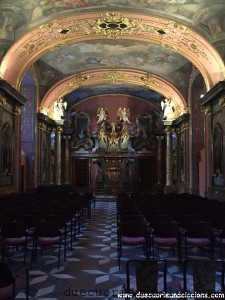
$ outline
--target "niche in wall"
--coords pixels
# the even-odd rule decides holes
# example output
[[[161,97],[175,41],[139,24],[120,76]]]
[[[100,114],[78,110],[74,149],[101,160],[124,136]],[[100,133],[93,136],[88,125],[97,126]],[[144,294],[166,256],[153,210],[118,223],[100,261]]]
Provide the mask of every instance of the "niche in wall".
[[[87,114],[83,113],[80,113],[76,115],[75,123],[76,129],[76,136],[81,139],[86,137],[89,136],[89,125],[90,121],[89,120],[89,116]]]
[[[152,119],[151,115],[142,115],[137,118],[138,128],[138,136],[145,138],[147,138],[151,136],[152,124]]]

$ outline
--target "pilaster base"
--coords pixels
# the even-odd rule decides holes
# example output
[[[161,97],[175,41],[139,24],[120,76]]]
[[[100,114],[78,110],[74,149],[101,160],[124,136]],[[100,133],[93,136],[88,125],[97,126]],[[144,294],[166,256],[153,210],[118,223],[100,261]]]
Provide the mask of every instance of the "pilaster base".
[[[165,185],[164,188],[164,193],[166,194],[173,193],[177,193],[178,191],[177,186],[173,185]]]
[[[156,183],[158,184],[154,185],[153,190],[153,192],[158,193],[164,193],[164,184],[160,183]]]

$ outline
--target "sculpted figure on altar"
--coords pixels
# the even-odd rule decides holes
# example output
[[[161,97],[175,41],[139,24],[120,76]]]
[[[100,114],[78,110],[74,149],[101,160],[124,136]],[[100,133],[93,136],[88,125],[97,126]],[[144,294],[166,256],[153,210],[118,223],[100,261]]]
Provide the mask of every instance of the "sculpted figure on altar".
[[[168,99],[166,98],[162,101],[161,102],[161,106],[163,113],[163,120],[170,120],[174,118],[175,114],[175,107],[174,103],[172,99]]]
[[[108,118],[108,112],[106,108],[100,107],[99,106],[97,113],[98,120],[97,123],[101,123],[107,120]]]
[[[121,106],[118,110],[117,115],[118,116],[120,121],[124,121],[125,122],[130,123],[129,119],[130,117],[130,113],[129,108],[121,108]]]
[[[64,102],[63,99],[58,99],[54,101],[51,113],[50,112],[50,116],[51,116],[53,120],[60,120],[64,118],[64,113],[67,107],[67,102]]]

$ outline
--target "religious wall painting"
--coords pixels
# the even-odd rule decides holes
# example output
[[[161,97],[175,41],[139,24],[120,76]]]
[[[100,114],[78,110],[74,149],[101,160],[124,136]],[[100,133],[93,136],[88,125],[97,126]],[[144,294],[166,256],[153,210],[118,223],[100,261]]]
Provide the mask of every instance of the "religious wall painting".
[[[1,163],[1,172],[0,185],[3,186],[10,186],[12,185],[13,165],[13,147],[14,137],[13,133],[12,128],[9,123],[6,122],[3,126],[2,133],[2,144]]]
[[[41,181],[42,183],[46,183],[47,181],[47,150],[48,152],[47,146],[46,135],[44,135],[41,147],[42,147],[41,160]]]
[[[13,169],[12,171],[13,161],[13,134],[11,126],[7,123],[5,123],[3,127],[2,134],[2,175],[12,175]]]
[[[185,183],[185,136],[184,132],[181,132],[180,137],[180,151],[179,155],[180,163],[179,161],[180,166],[179,175],[181,183]]]
[[[213,184],[216,186],[223,186],[224,182],[223,173],[223,132],[222,128],[220,124],[217,124],[214,129],[213,134]]]
[[[75,130],[77,138],[78,138],[82,140],[89,136],[89,127],[90,121],[89,117],[86,113],[82,112],[81,112],[77,114],[76,113],[75,120]]]
[[[137,120],[138,136],[143,138],[145,139],[150,137],[151,136],[152,126],[152,116],[150,115],[142,115],[138,117]]]

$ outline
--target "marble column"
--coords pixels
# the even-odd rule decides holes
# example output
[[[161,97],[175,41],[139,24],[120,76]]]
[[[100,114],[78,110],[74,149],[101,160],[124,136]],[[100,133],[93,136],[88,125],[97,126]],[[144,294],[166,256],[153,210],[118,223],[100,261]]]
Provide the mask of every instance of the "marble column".
[[[62,126],[57,126],[55,133],[55,145],[54,162],[54,183],[57,185],[61,185],[61,146],[62,130]]]
[[[157,145],[158,143],[157,152],[157,184],[162,184],[162,140],[165,138],[162,136],[158,136],[156,137],[157,139]]]
[[[174,182],[173,181],[173,156],[172,139],[172,128],[168,127],[166,129],[166,139],[167,137],[166,146],[166,186],[173,186]]]
[[[69,142],[71,137],[69,136],[64,136],[65,142],[65,148],[64,165],[64,182],[65,184],[69,184],[70,182],[70,166],[69,161],[70,163],[69,150]]]

